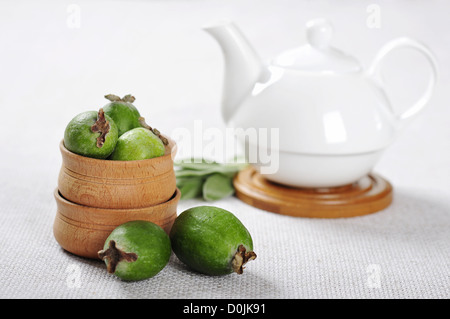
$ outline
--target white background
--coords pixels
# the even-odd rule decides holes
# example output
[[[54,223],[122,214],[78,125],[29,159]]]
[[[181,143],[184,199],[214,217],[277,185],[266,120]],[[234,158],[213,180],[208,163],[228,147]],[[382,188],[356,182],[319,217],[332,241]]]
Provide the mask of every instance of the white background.
[[[449,298],[450,216],[450,26],[448,1],[351,1],[225,0],[187,1],[0,1],[0,253],[10,257],[0,259],[0,296],[8,298],[266,298],[420,298]],[[394,203],[384,211],[365,217],[335,220],[297,219],[261,211],[232,198],[213,203],[235,213],[252,233],[258,258],[249,264],[243,276],[208,277],[189,272],[174,256],[166,268],[154,278],[139,283],[125,283],[107,275],[102,263],[83,259],[64,252],[53,239],[52,226],[56,207],[53,196],[61,161],[58,146],[66,126],[72,117],[87,110],[95,110],[107,103],[103,96],[110,93],[122,96],[131,92],[136,98],[135,104],[152,125],[169,135],[178,128],[193,129],[194,120],[202,120],[205,127],[225,128],[220,115],[222,72],[222,56],[217,43],[201,29],[202,25],[222,18],[233,19],[249,38],[262,58],[266,60],[283,51],[305,43],[305,22],[316,17],[329,18],[335,27],[333,45],[356,56],[366,68],[384,43],[398,36],[410,36],[425,43],[435,54],[439,63],[439,81],[429,106],[402,132],[375,168],[395,186]],[[384,69],[393,105],[401,112],[420,96],[429,75],[426,63],[420,55],[412,51],[400,50],[388,58]],[[374,3],[380,7],[380,28],[369,28],[367,7]],[[205,204],[200,201],[180,202],[179,213],[188,207]],[[79,20],[73,20],[74,10],[79,10]],[[367,283],[372,278],[377,279],[375,287]],[[74,274],[79,274],[75,286],[72,280]]]

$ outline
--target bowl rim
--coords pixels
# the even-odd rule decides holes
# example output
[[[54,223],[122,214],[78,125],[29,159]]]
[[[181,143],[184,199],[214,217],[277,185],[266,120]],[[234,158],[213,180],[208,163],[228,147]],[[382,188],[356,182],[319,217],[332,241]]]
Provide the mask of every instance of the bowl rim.
[[[130,212],[144,212],[150,209],[156,208],[159,206],[169,206],[172,204],[177,204],[181,196],[181,192],[177,187],[174,192],[174,193],[169,200],[162,203],[157,204],[144,207],[134,208],[106,208],[94,207],[78,204],[71,201],[67,199],[60,193],[58,188],[55,188],[54,192],[54,196],[57,202],[63,203],[65,205],[78,208],[82,208],[86,210],[99,211],[104,211],[121,213]]]
[[[177,145],[175,141],[168,137],[163,135],[170,142],[165,148],[165,154],[161,156],[149,159],[128,161],[117,161],[105,159],[101,159],[89,157],[77,154],[67,149],[64,144],[64,138],[60,142],[60,150],[63,156],[67,156],[75,159],[76,160],[81,160],[93,164],[100,164],[102,163],[114,166],[123,166],[123,165],[140,167],[144,164],[153,164],[165,161],[169,156],[173,161],[177,151]]]

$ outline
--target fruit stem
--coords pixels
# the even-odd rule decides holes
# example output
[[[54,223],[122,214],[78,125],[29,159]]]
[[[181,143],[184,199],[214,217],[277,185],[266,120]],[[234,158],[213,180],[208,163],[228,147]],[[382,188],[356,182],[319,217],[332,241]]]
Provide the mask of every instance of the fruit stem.
[[[164,145],[168,145],[168,141],[167,138],[166,138],[160,134],[159,130],[158,130],[155,128],[153,128],[146,123],[144,117],[139,117],[139,122],[141,125],[143,127],[149,130],[154,134],[162,141]]]
[[[112,102],[117,102],[123,100],[118,96],[113,94],[112,94],[105,95],[105,98]]]
[[[122,98],[122,101],[129,103],[133,103],[135,101],[135,97],[130,94],[126,95]]]
[[[122,98],[119,97],[119,96],[112,94],[107,94],[109,95],[105,95],[105,98],[112,102],[121,102],[132,103],[135,101],[135,97],[130,94],[126,95]]]
[[[107,269],[108,273],[114,273],[119,262],[123,260],[129,262],[133,262],[137,260],[138,256],[134,253],[127,253],[117,248],[115,240],[110,240],[108,249],[99,251],[98,254],[99,258],[103,260],[107,259]]]
[[[100,148],[102,147],[104,143],[106,138],[106,134],[110,131],[110,126],[109,121],[106,120],[103,108],[100,108],[99,112],[98,113],[97,121],[91,126],[91,131],[95,133],[98,132],[101,134],[97,138],[97,147]]]
[[[231,262],[232,267],[233,271],[237,273],[238,274],[242,274],[245,267],[244,266],[248,261],[253,260],[258,256],[252,251],[246,252],[246,248],[242,245],[239,245],[239,246]]]

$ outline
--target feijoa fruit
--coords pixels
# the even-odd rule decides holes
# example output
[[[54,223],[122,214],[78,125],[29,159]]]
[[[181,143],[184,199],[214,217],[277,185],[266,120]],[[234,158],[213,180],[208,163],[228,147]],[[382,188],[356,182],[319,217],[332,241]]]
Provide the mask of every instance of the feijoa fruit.
[[[124,223],[113,230],[106,240],[104,245],[104,249],[98,252],[98,256],[106,263],[108,273],[111,273],[124,280],[131,281],[141,280],[153,277],[161,271],[168,263],[171,253],[171,243],[168,235],[160,226],[148,221],[137,220]]]
[[[103,107],[105,113],[109,116],[114,120],[118,127],[118,132],[119,136],[130,130],[134,128],[141,127],[139,120],[140,114],[136,107],[132,104],[136,99],[131,95],[127,95],[122,98],[112,94],[104,96],[111,102]]]
[[[229,211],[213,206],[198,206],[183,211],[176,219],[171,229],[170,236],[172,248],[178,259],[194,270],[209,275],[223,275],[235,272],[239,275],[243,273],[244,266],[247,262],[256,258],[256,254],[253,251],[253,242],[250,233],[237,217]]]
[[[165,154],[165,147],[162,141],[153,132],[145,128],[141,127],[139,128],[135,128],[128,131],[119,137],[114,151],[109,158],[113,160],[124,161],[143,160],[161,156]]]
[[[116,124],[109,116],[105,114],[103,108],[98,111],[88,111],[77,115],[70,121],[66,127],[64,135],[64,146],[69,150],[80,155],[94,158],[105,159],[113,152],[118,139],[118,129]]]

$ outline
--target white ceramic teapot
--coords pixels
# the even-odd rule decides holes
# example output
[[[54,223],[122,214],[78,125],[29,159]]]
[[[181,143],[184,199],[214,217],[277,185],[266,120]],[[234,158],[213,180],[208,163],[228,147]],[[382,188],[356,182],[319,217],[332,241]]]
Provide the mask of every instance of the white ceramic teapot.
[[[424,108],[432,94],[437,74],[437,66],[432,53],[423,45],[409,38],[400,38],[393,40],[380,49],[369,69],[363,70],[357,60],[330,46],[333,31],[330,23],[323,19],[316,19],[307,23],[307,44],[283,53],[265,65],[240,31],[232,22],[220,23],[203,28],[219,42],[225,58],[225,70],[222,106],[222,114],[227,125],[237,128],[278,129],[279,143],[272,145],[256,143],[243,139],[249,149],[267,147],[273,161],[278,161],[276,169],[264,169],[269,164],[258,161],[252,164],[268,179],[288,186],[320,188],[335,187],[350,184],[370,173],[385,148],[390,145],[401,127]],[[415,49],[424,54],[430,63],[432,72],[425,92],[415,104],[402,114],[395,114],[385,93],[378,71],[383,58],[394,49],[405,47]]]

